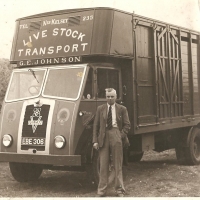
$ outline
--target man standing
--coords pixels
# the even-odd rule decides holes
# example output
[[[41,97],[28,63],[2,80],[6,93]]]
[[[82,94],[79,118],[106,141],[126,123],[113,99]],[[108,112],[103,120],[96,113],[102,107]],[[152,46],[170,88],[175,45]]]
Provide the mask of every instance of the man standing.
[[[93,135],[93,147],[97,150],[99,150],[100,162],[100,171],[98,189],[97,194],[101,197],[106,195],[106,191],[108,184],[109,163],[110,159],[110,153],[112,156],[112,160],[115,171],[115,189],[118,197],[123,197],[125,193],[125,188],[124,188],[122,172],[123,152],[123,147],[122,140],[126,138],[127,134],[130,129],[130,123],[127,110],[124,106],[117,104],[116,101],[117,96],[116,91],[112,88],[106,89],[106,94],[107,104],[100,105],[97,110],[94,122]]]

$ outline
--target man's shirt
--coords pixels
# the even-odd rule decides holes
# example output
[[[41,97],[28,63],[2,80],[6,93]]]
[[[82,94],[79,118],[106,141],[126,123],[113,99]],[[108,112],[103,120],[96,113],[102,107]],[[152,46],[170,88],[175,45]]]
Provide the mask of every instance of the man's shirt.
[[[115,105],[114,103],[111,107],[112,115],[112,125],[113,127],[117,127],[116,114],[116,110]],[[107,108],[108,111],[107,114],[108,115],[110,105],[107,103],[108,110]]]

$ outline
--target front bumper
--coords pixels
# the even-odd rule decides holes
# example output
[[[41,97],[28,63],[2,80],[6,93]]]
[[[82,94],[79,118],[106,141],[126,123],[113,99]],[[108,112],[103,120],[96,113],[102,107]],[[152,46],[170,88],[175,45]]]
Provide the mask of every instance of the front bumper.
[[[51,165],[55,165],[74,166],[81,166],[81,156],[79,155],[70,155],[66,156],[56,155],[34,155],[26,154],[8,153],[0,153],[0,162],[11,162],[28,163],[47,164]]]

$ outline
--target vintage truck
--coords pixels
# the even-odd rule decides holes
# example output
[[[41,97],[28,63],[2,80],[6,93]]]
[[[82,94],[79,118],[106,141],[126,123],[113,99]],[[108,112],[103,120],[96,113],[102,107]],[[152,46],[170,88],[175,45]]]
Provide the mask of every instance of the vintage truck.
[[[87,8],[83,9],[71,9],[40,14],[26,17],[16,20],[16,30],[14,36],[10,62],[16,64],[16,68],[13,70],[2,108],[0,119],[0,161],[9,162],[10,169],[14,178],[20,182],[38,179],[44,169],[83,170],[88,170],[98,183],[98,172],[99,166],[98,153],[92,149],[92,132],[93,122],[97,106],[106,102],[105,93],[105,88],[112,87],[117,90],[117,102],[127,107],[131,123],[131,129],[128,135],[131,144],[126,155],[129,161],[139,161],[142,157],[144,151],[153,150],[159,152],[170,149],[175,148],[177,157],[179,163],[192,165],[200,163],[200,46],[200,37],[199,32],[191,30],[134,14],[111,8]]]

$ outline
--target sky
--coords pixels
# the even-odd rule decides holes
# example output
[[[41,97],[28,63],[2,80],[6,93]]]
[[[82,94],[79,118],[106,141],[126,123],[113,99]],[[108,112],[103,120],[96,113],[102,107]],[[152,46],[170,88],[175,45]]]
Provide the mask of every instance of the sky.
[[[0,0],[0,58],[10,58],[11,49],[15,26],[15,20],[19,18],[35,14],[52,11],[76,8],[103,7],[110,7],[122,10],[140,15],[180,26],[186,28],[195,30],[200,32],[200,0]]]

